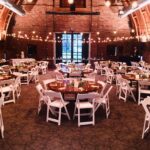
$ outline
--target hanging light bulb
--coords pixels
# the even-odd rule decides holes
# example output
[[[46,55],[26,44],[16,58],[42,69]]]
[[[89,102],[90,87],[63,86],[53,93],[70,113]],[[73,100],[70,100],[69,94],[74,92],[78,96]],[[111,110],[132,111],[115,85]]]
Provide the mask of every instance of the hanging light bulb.
[[[74,2],[74,0],[68,0],[69,5],[70,4],[73,4]]]
[[[136,0],[134,0],[131,5],[133,7],[131,8],[135,8],[139,5],[138,4]]]
[[[110,0],[106,0],[105,2],[105,6],[108,7],[110,7],[111,3]]]
[[[131,29],[131,33],[135,33],[135,30],[133,29]]]
[[[32,0],[27,0],[27,3],[32,3],[34,1]]]

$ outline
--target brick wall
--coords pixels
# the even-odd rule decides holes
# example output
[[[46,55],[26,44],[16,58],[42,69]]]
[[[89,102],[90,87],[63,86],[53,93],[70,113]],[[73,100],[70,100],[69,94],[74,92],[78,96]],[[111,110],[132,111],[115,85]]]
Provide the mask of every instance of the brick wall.
[[[35,5],[23,5],[23,7],[26,11],[26,16],[22,17],[16,15],[12,18],[12,22],[14,22],[14,25],[10,25],[9,30],[10,33],[18,33],[20,30],[22,34],[26,34],[32,37],[32,31],[36,31],[35,35],[40,35],[43,39],[47,36],[49,32],[60,32],[73,30],[75,32],[87,32],[91,33],[91,38],[96,39],[97,37],[96,32],[99,31],[101,39],[108,37],[114,38],[116,36],[130,36],[130,29],[129,25],[128,18],[122,19],[118,17],[118,11],[119,7],[115,6],[108,8],[100,4],[104,4],[104,1],[97,0],[93,0],[93,4],[92,11],[100,11],[100,16],[69,16],[63,15],[65,16],[59,15],[55,16],[51,15],[46,15],[45,11],[51,11],[55,10],[60,11],[66,10],[63,8],[59,8],[59,0],[55,0],[55,6],[53,9],[53,0],[37,0]],[[13,53],[7,57],[16,57],[16,53],[20,53],[21,50],[25,51],[25,56],[27,53],[27,44],[36,44],[38,52],[38,59],[49,57],[54,57],[54,43],[50,43],[44,42],[13,38],[13,39],[8,38],[7,43],[8,47],[6,48]],[[97,44],[92,42],[91,47],[91,56],[94,57],[100,56],[106,57],[106,48],[107,44],[99,43]],[[130,42],[126,42],[124,47],[125,47],[123,52],[127,55],[130,54],[130,49],[132,49],[132,45]],[[91,11],[91,1],[87,0],[87,7],[82,9],[76,9],[82,11]],[[49,36],[50,39],[53,39],[54,34]],[[116,35],[113,34],[113,31],[117,31]],[[124,45],[124,43],[122,42],[118,44]]]

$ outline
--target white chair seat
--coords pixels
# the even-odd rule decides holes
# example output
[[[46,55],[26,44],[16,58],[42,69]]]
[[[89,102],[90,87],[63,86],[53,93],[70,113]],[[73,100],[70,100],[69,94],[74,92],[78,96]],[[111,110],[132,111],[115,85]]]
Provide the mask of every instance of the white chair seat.
[[[9,103],[13,102],[14,104],[15,102],[15,87],[12,86],[14,85],[7,85],[9,86],[5,86],[1,88],[2,93],[5,95],[4,98],[4,100],[3,105]],[[7,95],[7,93],[8,93],[8,94]]]
[[[105,104],[106,103],[105,98],[97,98],[93,101],[96,103],[100,103],[100,102]]]
[[[2,86],[2,91],[3,93],[7,92],[12,91],[12,86],[4,86],[3,88]]]
[[[70,102],[65,102],[64,100],[64,105],[61,101],[57,100],[52,102],[51,101],[50,106],[60,108],[60,107],[63,108],[64,106],[65,105],[66,105]]]
[[[146,94],[150,94],[150,90],[140,90],[141,93]]]
[[[75,105],[73,118],[75,118],[76,115],[78,118],[78,126],[85,125],[91,125],[89,124],[95,125],[95,120],[94,101],[91,99],[94,99],[95,95],[95,94],[91,92],[91,93],[82,94],[78,94],[77,96]],[[91,121],[81,121],[81,116],[90,116],[91,114]],[[90,113],[81,112],[82,109],[90,109]]]
[[[93,108],[93,105],[89,102],[79,102],[81,103],[77,103],[76,106],[76,107],[80,109]]]
[[[82,78],[83,81],[90,81],[88,82],[92,81],[90,82],[95,82],[95,78]]]
[[[13,75],[18,76],[20,76],[21,78],[22,73],[18,72],[13,72]]]

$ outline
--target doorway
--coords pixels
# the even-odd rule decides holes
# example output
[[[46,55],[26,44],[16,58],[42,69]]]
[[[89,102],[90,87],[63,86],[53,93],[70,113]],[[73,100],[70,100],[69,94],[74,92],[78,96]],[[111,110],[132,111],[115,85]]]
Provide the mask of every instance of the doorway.
[[[89,37],[89,34],[71,33],[66,33],[57,34],[56,32],[56,57],[57,63],[61,61],[62,62],[66,63],[67,62],[73,62],[78,63],[82,62],[88,58],[89,47],[89,43],[82,41],[87,41]],[[61,60],[59,59],[60,57],[61,59]]]
[[[28,57],[31,58],[35,58],[36,60],[37,56],[37,46],[33,44],[28,44],[27,47]]]

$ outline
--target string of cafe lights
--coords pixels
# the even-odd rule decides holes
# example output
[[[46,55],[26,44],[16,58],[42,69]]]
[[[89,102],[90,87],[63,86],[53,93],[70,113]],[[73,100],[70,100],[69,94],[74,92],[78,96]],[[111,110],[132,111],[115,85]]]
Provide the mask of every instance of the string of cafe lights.
[[[83,39],[82,42],[83,43],[109,43],[123,41],[121,42],[125,41],[134,40],[132,39],[136,40],[140,40],[139,39],[143,40],[143,42],[147,42],[145,41],[150,40],[150,35],[146,36],[148,35],[132,36],[120,36],[122,37],[117,36],[113,37],[109,37],[101,38],[100,36],[100,32],[96,32],[95,35],[96,33],[96,38],[90,38],[87,40]],[[12,38],[28,40],[42,42],[57,43],[55,42],[61,43],[63,39],[58,36],[59,37],[55,38],[52,37],[53,33],[51,32],[49,32],[47,36],[44,38],[36,33],[36,31],[32,31],[32,35],[24,34],[20,31],[17,32],[19,33],[6,34],[7,37],[12,37]],[[113,34],[116,35],[117,33],[117,31],[113,31]],[[134,29],[133,30],[132,28],[131,33],[134,33]],[[65,34],[68,32],[64,31],[64,35]],[[84,33],[79,33],[82,34]]]

